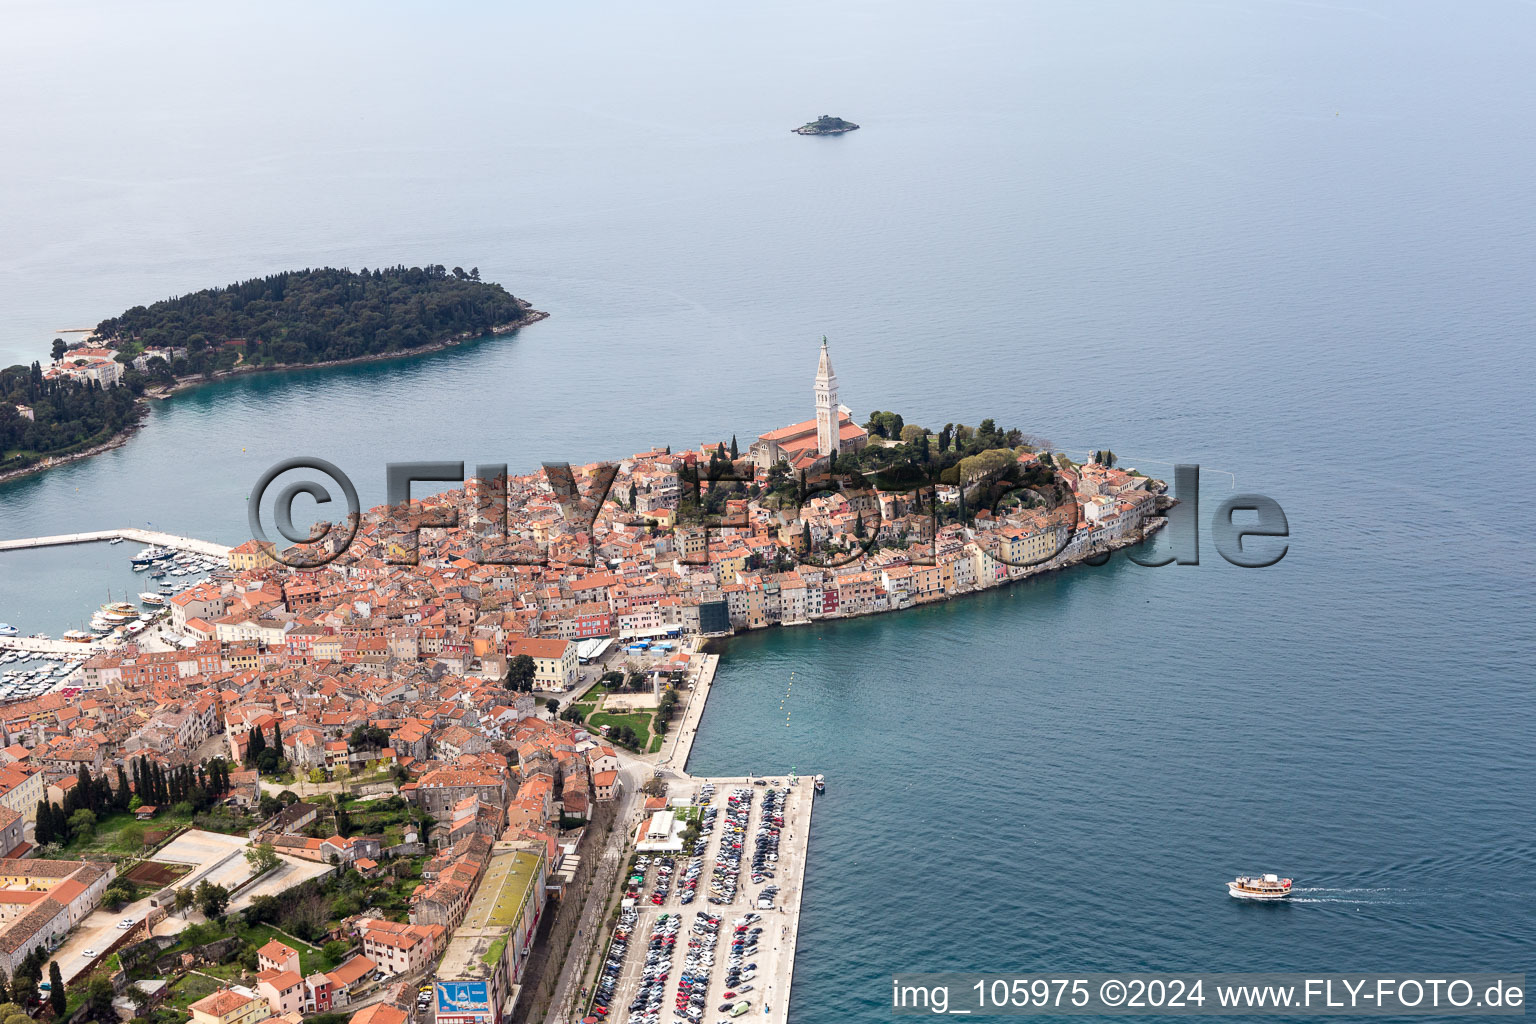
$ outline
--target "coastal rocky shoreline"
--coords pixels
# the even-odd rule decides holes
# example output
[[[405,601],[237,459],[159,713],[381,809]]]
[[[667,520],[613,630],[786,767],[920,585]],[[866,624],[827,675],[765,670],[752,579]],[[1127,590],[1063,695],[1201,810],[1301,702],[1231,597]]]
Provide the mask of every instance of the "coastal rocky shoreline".
[[[484,337],[508,335],[549,317],[549,312],[536,310],[525,300],[518,300],[526,310],[526,316],[518,321],[494,326],[487,332],[465,332],[409,350],[370,354],[344,359],[313,363],[260,365],[244,364],[210,374],[180,378],[171,386],[149,387],[137,401],[138,415],[133,422],[105,441],[80,451],[47,459],[29,466],[0,472],[0,484],[57,468],[113,450],[126,444],[142,426],[143,417],[150,401],[165,401],[176,395],[210,384],[247,374],[269,372],[334,368],[429,355]]]
[[[179,379],[173,386],[159,388],[146,388],[145,399],[163,400],[214,382],[249,373],[316,370],[390,361],[432,354],[462,345],[466,342],[489,336],[504,336],[549,317],[550,313],[531,309],[530,305],[527,316],[517,322],[494,326],[486,332],[464,332],[442,340],[407,350],[370,354],[343,359],[311,363],[259,365],[242,364],[227,370],[217,371],[205,378],[201,375]]]
[[[809,135],[838,135],[860,129],[860,125],[843,119],[824,114],[816,120],[791,130],[794,134]]]

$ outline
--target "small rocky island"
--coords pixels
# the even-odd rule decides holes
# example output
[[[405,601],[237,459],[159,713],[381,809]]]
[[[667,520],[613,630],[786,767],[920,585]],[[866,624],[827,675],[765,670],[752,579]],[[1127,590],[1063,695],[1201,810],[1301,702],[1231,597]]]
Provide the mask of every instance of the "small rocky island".
[[[859,129],[859,125],[843,119],[824,114],[816,120],[793,130],[796,134],[809,135],[835,135]]]

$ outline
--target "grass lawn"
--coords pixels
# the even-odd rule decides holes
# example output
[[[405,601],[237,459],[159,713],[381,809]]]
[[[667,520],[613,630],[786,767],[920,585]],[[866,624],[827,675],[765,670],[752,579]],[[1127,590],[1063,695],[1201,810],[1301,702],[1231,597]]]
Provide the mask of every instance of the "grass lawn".
[[[652,739],[648,749],[648,753],[656,753],[661,750],[664,740],[664,736],[658,735]]]
[[[282,932],[268,923],[246,927],[237,913],[225,919],[225,929],[209,929],[209,934],[202,934],[208,926],[201,926],[197,933],[189,935],[176,945],[167,950],[165,954],[182,952],[229,935],[237,935],[259,948],[274,938],[299,952],[302,971],[305,977],[316,971],[328,970],[331,966],[317,948]],[[198,968],[218,977],[236,978],[241,970],[238,963]]]
[[[650,712],[621,714],[599,713],[591,715],[585,722],[590,728],[597,729],[605,725],[610,727],[627,726],[636,732],[638,749],[645,750],[651,742],[650,727],[653,717]]]
[[[404,826],[410,822],[412,807],[398,797],[385,797],[363,800],[343,796],[341,803],[352,824],[352,833],[377,834],[392,826]]]
[[[234,931],[259,948],[274,938],[296,950],[299,954],[303,976],[307,977],[314,972],[328,970],[331,965],[324,958],[319,949],[283,932],[270,924],[262,924],[249,927],[241,925]]]
[[[378,880],[371,896],[373,912],[390,920],[405,922],[408,918],[408,900],[420,881],[420,868],[427,858],[412,858],[413,868],[408,871],[402,869],[400,879],[391,879],[386,876]]]
[[[86,859],[118,861],[138,857],[144,852],[143,837],[146,830],[168,831],[191,823],[192,815],[179,815],[166,810],[149,822],[138,822],[133,812],[114,813],[103,816],[98,822],[92,835],[84,840],[76,838],[62,848],[58,856],[64,859]]]
[[[165,1004],[189,1014],[188,1008],[190,1004],[218,990],[221,984],[216,980],[202,975],[189,973],[172,987]]]

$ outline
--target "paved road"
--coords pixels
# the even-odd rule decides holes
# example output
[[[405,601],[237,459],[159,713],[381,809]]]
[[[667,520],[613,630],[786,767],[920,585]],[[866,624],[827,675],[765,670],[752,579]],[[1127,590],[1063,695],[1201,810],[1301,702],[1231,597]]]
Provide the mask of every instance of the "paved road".
[[[643,795],[639,788],[652,774],[651,766],[621,752],[619,773],[623,791],[615,813],[614,826],[602,850],[578,924],[578,934],[567,953],[546,1020],[550,1024],[574,1021],[581,996],[582,979],[579,975],[592,953],[594,941],[604,932],[605,912],[616,889],[620,870],[626,865],[630,834],[638,823]]]
[[[99,908],[87,916],[70,932],[65,941],[50,958],[58,962],[66,986],[98,955],[122,935],[124,931],[117,928],[118,923],[128,917],[138,921],[150,911],[148,897],[114,912]],[[88,949],[92,955],[86,956]]]

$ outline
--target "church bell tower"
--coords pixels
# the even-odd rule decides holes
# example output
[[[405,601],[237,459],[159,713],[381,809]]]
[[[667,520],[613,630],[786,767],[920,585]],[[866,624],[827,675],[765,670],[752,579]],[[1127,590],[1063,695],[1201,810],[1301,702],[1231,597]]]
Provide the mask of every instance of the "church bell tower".
[[[840,430],[840,418],[836,377],[831,364],[827,346],[827,340],[824,335],[821,348],[819,364],[815,384],[817,437],[817,454],[826,457],[838,449]]]

